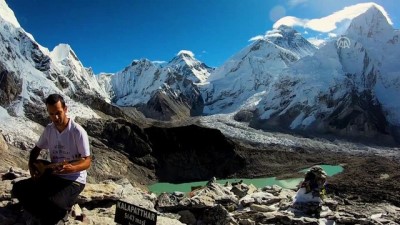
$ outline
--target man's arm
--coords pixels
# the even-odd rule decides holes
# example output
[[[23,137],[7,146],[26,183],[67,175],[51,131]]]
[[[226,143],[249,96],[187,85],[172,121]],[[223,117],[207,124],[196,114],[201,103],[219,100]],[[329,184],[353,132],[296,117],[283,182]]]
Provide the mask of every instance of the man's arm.
[[[91,164],[91,157],[89,156],[85,157],[83,157],[79,160],[75,162],[68,163],[59,167],[59,168],[55,170],[55,173],[60,174],[65,174],[79,172],[85,170],[89,168]]]
[[[40,153],[41,149],[38,147],[36,146],[31,150],[30,155],[28,165],[30,173],[32,178],[36,178],[37,177],[39,173],[37,169],[33,164],[33,163],[38,157]]]

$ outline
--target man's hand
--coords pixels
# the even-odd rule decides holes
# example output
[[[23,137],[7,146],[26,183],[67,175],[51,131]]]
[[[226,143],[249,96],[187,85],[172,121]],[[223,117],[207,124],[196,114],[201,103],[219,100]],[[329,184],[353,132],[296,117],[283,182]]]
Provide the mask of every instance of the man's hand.
[[[34,164],[34,162],[38,157],[41,150],[39,147],[36,146],[31,150],[30,155],[28,165],[31,176],[33,179],[37,179],[38,178],[40,174],[37,167]]]
[[[71,163],[65,162],[61,164],[55,168],[54,169],[53,173],[58,174],[65,174],[72,173],[76,172],[75,165],[74,167]]]
[[[79,172],[85,170],[89,168],[91,163],[91,158],[92,157],[88,156],[69,162],[65,161],[56,166],[58,167],[53,168],[53,173],[58,174],[66,174]]]
[[[36,180],[40,175],[40,173],[36,166],[35,167],[34,163],[29,162],[28,167],[29,165],[29,171],[32,178],[32,179]]]

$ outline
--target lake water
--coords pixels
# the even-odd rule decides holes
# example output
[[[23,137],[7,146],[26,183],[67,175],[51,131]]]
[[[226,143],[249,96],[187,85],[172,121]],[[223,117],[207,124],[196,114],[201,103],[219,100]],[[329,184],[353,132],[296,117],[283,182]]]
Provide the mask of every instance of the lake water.
[[[258,188],[261,188],[269,185],[270,186],[275,184],[284,188],[295,188],[304,178],[298,178],[278,180],[274,177],[268,177],[266,178],[242,179],[241,178],[231,179],[225,179],[217,180],[218,183],[223,184],[227,182],[237,182],[243,179],[243,183],[252,184]],[[167,183],[156,183],[149,186],[149,190],[154,193],[159,194],[163,192],[172,192],[176,191],[185,192],[190,192],[192,186],[205,186],[208,181],[201,181],[199,182],[195,182],[175,184]],[[343,172],[343,167],[338,165],[320,165],[324,170],[328,176],[332,176],[339,173]],[[307,172],[308,168],[299,172]]]

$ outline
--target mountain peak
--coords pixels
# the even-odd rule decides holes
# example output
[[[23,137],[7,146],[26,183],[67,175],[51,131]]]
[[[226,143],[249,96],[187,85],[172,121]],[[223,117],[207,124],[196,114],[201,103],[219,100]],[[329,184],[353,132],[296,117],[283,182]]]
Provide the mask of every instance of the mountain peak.
[[[198,60],[194,57],[194,53],[188,50],[182,50],[168,63],[171,64],[182,64],[180,63],[191,65],[196,62],[198,62]]]
[[[12,24],[16,27],[21,27],[17,19],[16,18],[14,13],[9,7],[5,1],[6,0],[0,0],[0,17],[4,19],[6,21]]]
[[[61,44],[58,45],[54,47],[54,48],[51,52],[51,58],[56,61],[61,61],[70,57],[71,55],[75,60],[79,61],[76,55],[72,49],[70,45],[61,43]]]
[[[194,56],[194,53],[188,50],[181,50],[177,55],[177,57],[183,57],[181,58],[185,57],[192,58],[193,60]]]
[[[388,14],[385,9],[381,6],[375,3],[364,3],[366,4],[368,9],[366,10],[365,14],[377,14],[377,13],[383,16],[390,25],[394,24],[393,23],[388,15]]]
[[[353,38],[362,37],[372,38],[385,40],[391,38],[393,35],[393,31],[392,22],[388,16],[385,10],[381,6],[374,3],[366,3],[366,6],[368,6],[367,10],[363,13],[354,18],[351,22],[345,34]]]
[[[297,32],[293,27],[286,25],[283,24],[281,25],[276,29],[286,33]]]
[[[316,48],[310,43],[298,32],[290,26],[285,25],[281,25],[273,30],[266,32],[265,39],[270,41],[280,47],[284,48],[293,52],[299,56],[299,58],[309,55],[311,55],[315,52]]]

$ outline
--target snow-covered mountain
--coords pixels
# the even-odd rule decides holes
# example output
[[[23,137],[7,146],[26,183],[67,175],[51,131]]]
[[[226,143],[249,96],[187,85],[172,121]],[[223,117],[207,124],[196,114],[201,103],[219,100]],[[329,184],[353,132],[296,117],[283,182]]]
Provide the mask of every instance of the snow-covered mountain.
[[[97,80],[98,83],[101,89],[106,93],[107,93],[111,100],[114,96],[114,91],[111,82],[112,76],[115,74],[111,73],[101,73],[96,76]]]
[[[286,26],[282,26],[270,32],[262,38],[254,42],[232,57],[214,72],[210,76],[207,83],[200,86],[203,91],[203,96],[206,106],[204,113],[211,114],[223,112],[232,112],[239,109],[245,103],[247,99],[255,94],[268,90],[270,86],[282,71],[301,58],[313,54],[317,49],[305,39],[295,30]]]
[[[168,64],[171,68],[175,69],[177,73],[183,74],[186,78],[190,80],[194,83],[201,83],[206,81],[210,75],[210,72],[214,71],[212,70],[214,69],[207,66],[207,65],[195,59],[194,55],[191,51],[185,50],[181,50],[177,55],[177,56],[172,59]]]
[[[113,102],[120,106],[134,106],[139,107],[144,114],[149,117],[165,120],[171,119],[174,115],[189,116],[200,115],[203,110],[203,100],[197,87],[196,83],[204,81],[209,75],[212,69],[195,59],[193,53],[186,51],[182,51],[169,62],[165,65],[154,63],[146,59],[135,60],[127,67],[110,78],[114,95]]]
[[[20,25],[13,12],[8,6],[4,0],[0,0],[0,105],[1,117],[6,119],[11,123],[1,123],[0,128],[4,134],[16,132],[18,126],[27,127],[23,130],[29,130],[31,125],[33,130],[38,130],[34,122],[45,124],[48,122],[43,101],[48,94],[53,93],[61,93],[66,96],[67,103],[70,107],[69,114],[72,118],[78,115],[82,117],[99,117],[91,108],[84,104],[80,103],[80,99],[96,99],[101,102],[109,99],[108,95],[101,89],[90,69],[84,68],[74,52],[68,45],[59,45],[51,52],[46,48],[37,43],[31,34],[27,33]],[[23,140],[28,132],[23,134],[19,133],[16,136]]]
[[[148,117],[164,120],[199,115],[238,112],[250,112],[246,118],[253,127],[316,131],[368,136],[378,134],[400,134],[400,101],[396,100],[400,92],[400,68],[397,63],[400,56],[399,31],[393,29],[391,22],[383,8],[375,4],[363,5],[363,10],[356,15],[346,19],[339,30],[341,35],[351,41],[349,48],[338,46],[336,39],[326,40],[318,49],[291,27],[282,25],[273,29],[227,60],[221,67],[214,69],[195,59],[193,53],[183,49],[170,62],[163,64],[152,62],[146,59],[134,60],[129,66],[114,74],[100,74],[96,77],[90,68],[85,68],[69,45],[61,44],[50,51],[36,42],[32,36],[21,28],[11,9],[10,10],[4,0],[0,1],[0,101],[2,118],[12,118],[17,115],[24,120],[21,124],[30,124],[27,118],[43,124],[46,119],[36,115],[44,109],[43,98],[53,92],[66,94],[70,109],[69,114],[90,117],[97,117],[96,113],[85,104],[98,109],[104,106],[104,102],[111,102],[120,106],[135,106]],[[4,124],[0,124],[2,130],[12,129]]]
[[[337,132],[341,134],[371,136],[378,134],[389,134],[393,128],[400,126],[400,101],[395,100],[400,93],[399,83],[400,75],[400,68],[394,61],[400,57],[398,38],[398,31],[394,30],[382,12],[372,4],[368,10],[353,19],[343,36],[350,40],[349,48],[339,46],[335,41],[328,42],[311,56],[305,57],[296,62],[282,72],[258,104],[257,111],[257,120],[252,121],[253,126],[268,128],[277,127],[289,129],[310,130],[321,132]]]

